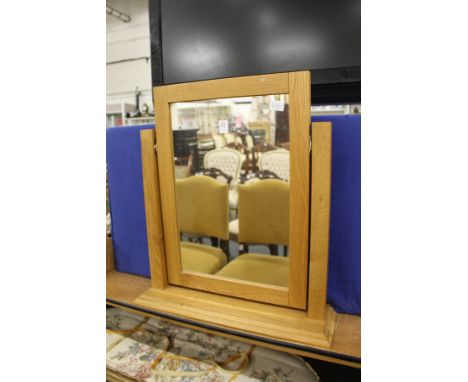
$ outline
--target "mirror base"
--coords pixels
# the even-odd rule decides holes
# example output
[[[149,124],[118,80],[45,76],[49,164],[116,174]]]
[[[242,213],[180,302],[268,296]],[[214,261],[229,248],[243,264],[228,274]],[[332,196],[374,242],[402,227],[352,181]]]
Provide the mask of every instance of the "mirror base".
[[[164,289],[149,288],[134,300],[134,304],[167,314],[239,332],[248,333],[252,335],[283,342],[327,348],[331,347],[336,323],[337,313],[328,305],[326,317],[323,321],[309,318],[306,311],[282,307],[224,296],[173,286],[169,286]]]

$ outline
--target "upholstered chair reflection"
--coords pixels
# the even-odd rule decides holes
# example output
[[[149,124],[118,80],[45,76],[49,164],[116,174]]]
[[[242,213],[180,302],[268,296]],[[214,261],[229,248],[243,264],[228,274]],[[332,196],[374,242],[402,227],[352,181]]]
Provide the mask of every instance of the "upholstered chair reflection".
[[[238,196],[237,185],[240,179],[240,173],[243,162],[242,154],[236,150],[228,148],[221,149],[215,149],[206,153],[204,159],[204,169],[215,168],[220,170],[232,178],[229,187],[229,203],[230,209],[234,212],[234,216],[237,208],[238,200]],[[217,180],[223,181],[223,179],[221,178]]]
[[[279,245],[288,246],[289,242],[289,184],[285,181],[274,179],[266,179],[249,184],[239,186],[238,225],[238,242],[245,245],[262,244],[270,246]],[[265,254],[250,253],[247,245],[247,253],[240,255],[219,271],[216,275],[242,280],[287,287],[289,272],[289,258]]]
[[[211,178],[203,176],[193,176],[183,179],[176,179],[176,199],[178,223],[182,240],[187,237],[188,241],[181,240],[180,245],[181,261],[183,270],[203,273],[214,274],[227,263],[228,257],[225,253],[228,253],[228,217],[229,213],[228,194],[228,184],[222,184]],[[211,241],[211,245],[202,242],[202,238]],[[222,248],[217,247],[219,242]],[[194,237],[198,242],[194,242]]]
[[[225,147],[233,149],[241,153],[242,158],[241,177],[242,179],[243,174],[245,175],[246,173],[253,170],[253,163],[249,149],[243,144],[236,141],[237,142],[230,143]]]
[[[258,165],[259,162],[264,153],[271,151],[273,151],[279,149],[279,147],[265,141],[260,143],[259,143],[252,147],[251,151],[254,164],[254,171],[258,171],[259,170]]]
[[[236,135],[233,133],[226,133],[224,134],[223,134],[226,144],[227,145],[231,143],[235,143],[236,139]]]
[[[262,154],[258,161],[258,166],[260,173],[267,171],[277,175],[279,179],[289,182],[290,172],[290,154],[288,150],[284,149],[278,149],[269,151]]]
[[[222,148],[226,146],[226,142],[223,136],[219,134],[212,134],[213,141],[216,149],[218,149]]]

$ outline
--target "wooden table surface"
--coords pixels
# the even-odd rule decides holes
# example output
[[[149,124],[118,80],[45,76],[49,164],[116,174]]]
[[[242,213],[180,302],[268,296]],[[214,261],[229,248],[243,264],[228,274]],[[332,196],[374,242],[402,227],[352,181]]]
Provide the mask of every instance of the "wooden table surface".
[[[198,330],[212,333],[261,346],[289,352],[304,356],[350,366],[355,367],[360,367],[361,345],[361,320],[359,316],[343,314],[338,314],[335,332],[333,340],[332,347],[328,349],[317,347],[313,349],[297,349],[287,348],[283,346],[250,338],[246,338],[209,328],[205,325],[201,327],[181,321],[175,320],[177,324]],[[137,312],[141,314],[158,316],[157,312],[142,311],[140,306],[134,304],[134,300],[147,289],[151,287],[150,279],[129,274],[111,271],[107,273],[106,281],[107,291],[106,295],[108,304]]]

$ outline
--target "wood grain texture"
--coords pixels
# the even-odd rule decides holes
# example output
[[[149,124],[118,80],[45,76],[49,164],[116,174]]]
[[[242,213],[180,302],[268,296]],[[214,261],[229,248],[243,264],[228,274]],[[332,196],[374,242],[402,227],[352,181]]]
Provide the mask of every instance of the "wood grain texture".
[[[330,211],[331,173],[331,149],[332,127],[330,122],[321,122],[317,123],[312,123],[312,157],[311,214],[310,243],[309,274],[309,290],[308,311],[309,317],[317,319],[324,319],[326,314],[327,283],[328,267],[329,231]]]
[[[337,317],[337,313],[330,305],[326,305],[326,314],[324,330],[324,335],[326,336],[330,343],[333,341],[334,334],[336,326]]]
[[[266,95],[288,93],[289,88],[288,77],[288,73],[277,73],[279,74],[258,75],[203,81],[170,85],[167,86],[167,99],[169,103],[220,98]]]
[[[143,307],[135,301],[141,293],[145,292],[150,286],[150,280],[145,278],[133,275],[116,272],[107,273],[107,297],[115,301],[107,304],[114,306],[140,314],[147,316],[159,317],[157,313],[152,314],[147,312],[143,313],[137,309]],[[319,350],[325,349],[338,355],[341,355],[360,358],[360,326],[361,318],[357,316],[342,314],[336,314],[336,323],[335,330],[331,347],[322,347],[314,344],[313,348]],[[222,332],[224,325],[217,325],[210,328],[203,327],[165,318],[164,319],[178,325],[205,332],[220,335],[228,338],[295,354],[336,363],[359,368],[361,363],[343,360],[329,355],[318,354],[312,351],[305,351],[269,343],[263,341],[244,337],[241,332],[238,335]],[[185,314],[175,314],[175,315],[186,319]],[[299,311],[286,309],[294,314]],[[160,312],[159,308],[155,307],[155,312]],[[119,301],[126,305],[124,306],[119,305]],[[261,306],[269,306],[265,304],[257,304]],[[282,329],[283,332],[287,333],[287,329]],[[263,314],[269,315],[268,311]],[[219,326],[219,330],[215,329]]]
[[[169,283],[216,293],[296,308],[306,309],[307,297],[308,232],[309,188],[309,136],[310,94],[310,72],[295,72],[256,76],[242,77],[157,87],[154,89],[158,150],[158,162],[160,178],[164,180],[160,182],[162,214],[164,229],[166,260]],[[263,94],[280,94],[290,92],[291,166],[290,217],[290,273],[288,289],[207,275],[184,272],[181,266],[179,232],[177,220],[175,193],[172,130],[169,103],[189,100],[199,100],[235,96],[239,97]]]
[[[108,272],[113,270],[115,265],[114,254],[113,245],[111,236],[107,235],[106,236],[106,271]]]
[[[310,174],[309,167],[310,149],[309,145],[310,139],[310,85],[310,71],[289,73],[289,120],[290,142],[290,210],[289,255],[290,259],[289,282],[289,306],[306,309],[307,287],[308,250],[309,220],[308,214],[309,208],[309,190]]]
[[[176,316],[181,316],[185,318],[235,330],[278,339],[283,341],[308,345],[318,345],[328,349],[331,344],[325,333],[325,321],[310,319],[304,311],[223,296],[173,286],[169,286],[164,290],[150,288],[140,295],[134,302],[135,304]]]
[[[151,280],[147,278],[115,271],[109,271],[106,276],[106,297],[112,299],[120,301],[124,303],[131,303],[142,293],[146,290],[151,287]]]
[[[256,284],[240,280],[236,281],[204,274],[196,274],[189,272],[183,272],[180,259],[180,243],[176,209],[173,143],[169,106],[166,94],[166,86],[154,88],[157,130],[158,165],[160,178],[161,202],[167,270],[168,279],[170,284],[183,286],[218,293],[282,305],[288,305],[288,291],[275,286]],[[155,274],[158,279],[163,275]]]
[[[225,278],[221,276],[189,272],[182,272],[181,277],[183,286],[187,286],[194,289],[202,290],[208,292],[214,292],[243,299],[259,301],[278,305],[289,306],[289,289],[272,285],[261,284],[243,280]]]
[[[359,316],[344,314],[337,314],[336,324],[332,347],[334,352],[341,354],[350,355],[356,357],[361,357],[361,317]]]
[[[148,247],[148,252],[151,278],[153,287],[163,289],[168,285],[165,255],[163,229],[160,204],[159,181],[159,177],[157,165],[157,159],[155,151],[155,134],[154,130],[141,130],[140,134],[141,144],[143,183]]]
[[[158,159],[158,167],[160,180],[160,196],[162,212],[163,225],[167,271],[167,275],[169,283],[176,284],[181,284],[181,268],[179,238],[179,232],[177,220],[175,192],[174,160],[173,147],[173,139],[170,110],[167,98],[167,86],[154,87],[154,94],[156,121],[156,127]]]

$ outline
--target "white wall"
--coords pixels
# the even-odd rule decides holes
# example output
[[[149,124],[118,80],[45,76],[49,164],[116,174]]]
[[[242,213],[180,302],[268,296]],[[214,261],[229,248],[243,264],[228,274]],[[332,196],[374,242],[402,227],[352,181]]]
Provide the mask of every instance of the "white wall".
[[[106,0],[108,5],[132,17],[131,22],[125,23],[114,17],[106,14],[106,29],[107,35],[106,44],[107,62],[146,56],[150,58],[150,44],[148,0]],[[106,65],[106,92],[107,104],[124,102],[135,104],[135,90],[137,86],[142,94],[140,98],[140,108],[146,102],[151,110],[153,110],[151,91],[152,84],[151,79],[151,61],[141,60],[110,65]]]

